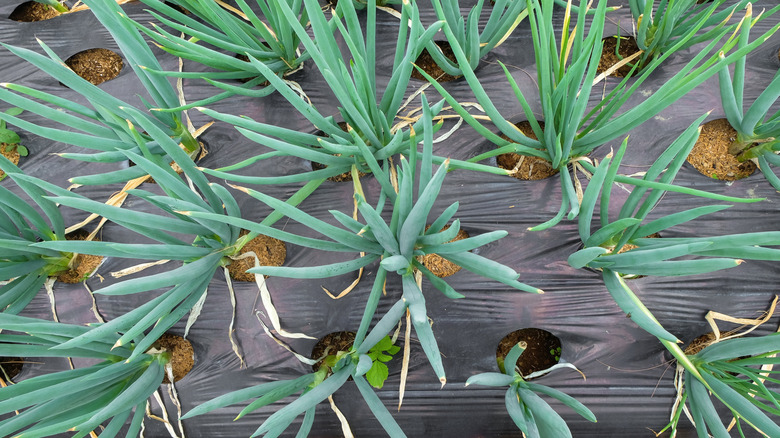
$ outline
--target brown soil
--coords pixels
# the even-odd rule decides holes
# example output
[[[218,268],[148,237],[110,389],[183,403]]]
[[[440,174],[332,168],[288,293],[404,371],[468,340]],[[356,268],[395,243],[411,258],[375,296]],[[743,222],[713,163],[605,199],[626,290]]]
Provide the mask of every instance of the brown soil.
[[[169,334],[163,334],[161,338],[153,344],[153,348],[170,352],[171,356],[170,361],[175,382],[179,381],[190,372],[194,364],[194,351],[190,342],[180,336]],[[166,374],[162,382],[164,384],[171,383]]]
[[[313,370],[316,372],[322,365],[326,356],[335,354],[341,351],[349,351],[356,337],[356,333],[348,331],[341,331],[339,332],[334,332],[326,335],[317,342],[312,351],[311,358],[315,359],[320,358],[324,358],[313,365]]]
[[[6,382],[6,376],[8,379],[12,379],[20,373],[23,367],[24,362],[24,358],[14,357],[0,357],[0,368],[3,368],[0,371],[0,379]]]
[[[617,36],[611,36],[603,39],[603,49],[597,72],[602,73],[628,56],[632,55],[640,50],[633,36],[623,37],[621,36],[619,40],[620,44],[617,56],[615,52],[618,41]],[[620,77],[625,77],[630,73],[632,66],[628,63],[612,73],[611,76]]]
[[[689,343],[687,347],[685,347],[684,352],[687,355],[695,355],[709,345],[715,340],[715,334],[712,332],[699,336]]]
[[[439,83],[452,81],[462,77],[460,76],[453,76],[446,73],[437,65],[427,49],[423,49],[423,50],[415,62],[415,64],[431,76],[436,79]],[[457,61],[453,51],[448,41],[437,41],[435,43],[442,51],[445,56],[457,64]],[[415,69],[413,69],[411,75],[412,78],[425,81],[426,79]]]
[[[73,268],[58,275],[56,280],[66,283],[78,283],[84,281],[100,264],[103,258],[102,256],[83,254],[78,254],[72,264]],[[86,240],[89,232],[80,229],[66,235],[66,240]],[[94,241],[100,241],[96,237]]]
[[[461,270],[460,266],[452,262],[437,254],[427,254],[421,257],[421,263],[436,276],[442,278],[447,277],[456,273]],[[469,234],[465,230],[461,229],[456,236],[451,242],[468,238]],[[442,230],[448,229],[450,225],[446,225]],[[430,229],[430,225],[426,226],[426,230]]]
[[[522,376],[526,376],[534,372],[548,369],[559,362],[561,353],[561,340],[548,331],[536,328],[524,328],[510,333],[501,340],[496,351],[496,356],[502,364],[508,353],[518,342],[523,341],[527,342],[527,347],[521,355],[516,363]]]
[[[102,48],[94,48],[82,51],[73,55],[66,60],[65,64],[81,77],[96,85],[112,79],[118,76],[123,67],[123,62],[121,57],[111,50]]]
[[[345,182],[352,181],[352,177],[351,170],[343,173],[327,178],[327,180],[335,182]],[[312,162],[311,164],[313,170],[320,170],[328,167],[320,163]],[[342,121],[343,122],[338,122],[338,126],[344,131],[347,132],[349,126],[346,122]],[[314,134],[321,137],[327,137],[324,131],[319,130]],[[362,177],[368,174],[358,170],[358,175]]]
[[[261,265],[266,266],[281,266],[284,262],[286,258],[286,247],[283,241],[264,235],[259,235],[247,243],[242,249],[240,253],[254,252],[257,256]],[[239,260],[233,260],[227,267],[232,279],[240,281],[254,282],[255,278],[254,274],[245,272],[250,268],[254,268],[254,257],[249,257]],[[242,230],[239,236],[244,236],[249,232]]]
[[[504,169],[515,171],[513,177],[523,180],[539,180],[547,178],[558,173],[552,166],[550,162],[538,157],[521,155],[516,153],[499,154],[496,158],[498,166]],[[528,137],[533,139],[537,139],[529,121],[523,121],[514,125]],[[544,123],[540,122],[541,129],[544,129]],[[501,137],[507,140],[509,138],[502,134]]]
[[[737,133],[730,125],[727,119],[716,119],[702,125],[701,133],[698,140],[687,158],[688,162],[702,174],[711,178],[722,180],[731,181],[744,178],[753,174],[758,167],[751,161],[739,162],[736,156],[729,153],[729,147],[736,137]]]
[[[7,145],[6,143],[0,143],[0,153],[12,162],[13,164],[18,165],[20,159],[20,155],[15,149],[11,150],[4,150]],[[4,178],[5,172],[0,169],[0,179]]]
[[[15,8],[8,17],[10,20],[22,22],[32,22],[46,20],[60,15],[62,14],[50,6],[34,1],[26,1]]]

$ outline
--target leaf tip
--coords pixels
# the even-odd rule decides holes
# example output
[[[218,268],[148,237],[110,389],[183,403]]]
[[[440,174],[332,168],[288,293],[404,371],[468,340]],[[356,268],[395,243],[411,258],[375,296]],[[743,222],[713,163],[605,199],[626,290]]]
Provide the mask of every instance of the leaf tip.
[[[446,377],[442,376],[439,380],[441,382],[441,386],[440,389],[444,387],[445,386],[447,381]]]

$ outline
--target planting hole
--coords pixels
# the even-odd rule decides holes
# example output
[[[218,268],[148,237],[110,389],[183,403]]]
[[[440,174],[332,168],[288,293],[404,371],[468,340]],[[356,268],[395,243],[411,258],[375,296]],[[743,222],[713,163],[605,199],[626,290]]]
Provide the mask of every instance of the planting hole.
[[[13,21],[26,22],[31,22],[47,20],[61,15],[62,14],[52,7],[35,1],[26,1],[17,6],[11,13],[8,18]]]
[[[460,266],[452,262],[437,254],[427,254],[421,257],[421,263],[436,276],[442,278],[450,276],[461,270]],[[455,238],[449,242],[452,242],[468,238],[469,234],[461,228]],[[450,225],[446,225],[441,231],[448,229]],[[426,232],[430,227],[430,225],[426,226]]]
[[[738,156],[729,153],[729,148],[737,137],[737,132],[729,123],[727,119],[716,119],[702,125],[699,138],[687,158],[688,163],[705,176],[715,179],[731,181],[748,177],[756,171],[757,167],[751,160],[740,161]]]
[[[102,256],[83,254],[77,254],[75,258],[70,264],[70,268],[57,276],[57,280],[64,283],[79,283],[85,280],[96,270],[103,260]],[[67,240],[86,240],[90,233],[83,229],[79,229],[65,235]],[[100,241],[94,237],[93,241]]]
[[[554,175],[559,172],[551,166],[550,162],[538,157],[521,155],[516,153],[507,153],[496,156],[498,166],[504,169],[513,171],[513,177],[523,180],[541,180]],[[522,133],[528,137],[536,140],[537,138],[531,126],[530,122],[525,121],[514,124]],[[510,140],[504,134],[499,135],[506,140]],[[541,128],[544,129],[544,122],[539,122]]]
[[[262,266],[281,266],[284,262],[286,258],[286,247],[283,241],[264,235],[259,235],[252,239],[241,249],[240,254],[244,254],[250,252],[254,252]],[[227,267],[232,279],[240,281],[254,282],[255,278],[254,274],[245,272],[251,268],[255,268],[255,258],[251,256],[245,258],[237,260],[232,260]],[[239,237],[249,234],[246,230],[241,230]]]
[[[426,48],[423,50],[416,60],[415,64],[440,83],[452,81],[462,77],[460,76],[453,76],[446,73],[438,66]],[[457,65],[457,61],[449,42],[445,41],[437,41],[435,43],[441,50],[445,57]],[[412,69],[411,77],[420,80],[427,81],[416,69]]]
[[[7,143],[0,143],[0,153],[15,165],[19,163],[21,156],[15,146]],[[0,181],[5,177],[5,172],[0,169]]]
[[[356,332],[346,331],[339,331],[330,333],[321,338],[315,345],[312,351],[311,358],[316,359],[322,359],[312,366],[315,373],[322,366],[329,356],[334,356],[339,352],[345,352],[349,351],[353,344],[356,336]]]
[[[190,342],[180,336],[165,333],[154,343],[152,348],[159,350],[164,350],[170,354],[170,362],[175,382],[179,381],[189,373],[194,364],[194,351]],[[166,384],[171,383],[166,374],[166,375],[161,383]]]
[[[516,365],[521,375],[526,376],[532,373],[550,368],[559,362],[561,355],[561,343],[560,339],[548,331],[536,328],[526,328],[514,331],[505,336],[499,343],[496,352],[496,356],[499,368],[503,373],[504,369],[504,361],[511,348],[521,341],[526,342],[527,346],[516,362]]]
[[[65,64],[77,74],[91,83],[96,85],[112,79],[118,76],[123,67],[123,62],[121,57],[111,50],[102,48],[95,48],[82,51],[73,55],[66,60]]]
[[[24,358],[16,357],[0,357],[0,378],[5,382],[12,380],[20,373],[23,367],[24,362]]]
[[[632,55],[640,50],[633,36],[629,36],[625,37],[616,35],[603,38],[603,48],[602,53],[597,70],[598,73],[602,73],[625,58]],[[628,75],[632,68],[632,63],[627,63],[610,74],[611,76],[620,77],[624,77]]]

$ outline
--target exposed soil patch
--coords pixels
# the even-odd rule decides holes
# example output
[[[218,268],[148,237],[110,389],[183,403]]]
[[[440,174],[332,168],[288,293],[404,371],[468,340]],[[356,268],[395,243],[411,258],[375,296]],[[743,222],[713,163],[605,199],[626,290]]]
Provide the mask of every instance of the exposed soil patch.
[[[286,247],[283,241],[264,235],[259,235],[252,239],[241,249],[240,254],[244,254],[250,252],[254,252],[262,266],[281,266],[284,262],[286,258]],[[231,278],[238,281],[243,281],[252,282],[256,280],[254,275],[245,271],[255,267],[255,258],[250,256],[239,260],[232,260],[227,267]],[[245,230],[241,230],[240,237],[249,233]]]
[[[447,74],[436,63],[426,48],[423,50],[416,60],[415,64],[440,83],[452,81],[462,77]],[[434,43],[439,47],[446,58],[457,64],[457,61],[451,46],[448,41],[438,41]],[[411,77],[420,80],[427,81],[416,69],[412,69]]]
[[[82,51],[73,55],[66,60],[65,64],[80,76],[95,85],[97,85],[117,77],[124,66],[121,56],[108,49],[100,48],[94,48]]]
[[[153,348],[160,350],[164,350],[170,353],[170,362],[175,383],[180,380],[189,373],[194,364],[194,351],[190,342],[179,336],[167,333],[162,335],[160,339],[153,344]],[[164,384],[171,383],[166,374],[162,382]]]
[[[9,148],[6,151],[6,147],[11,146],[6,143],[0,143],[0,154],[1,154],[14,164],[18,165],[21,156],[15,148],[13,149]],[[4,178],[5,172],[0,169],[0,179]]]
[[[24,362],[24,358],[14,357],[0,357],[0,368],[3,368],[0,371],[0,379],[6,381],[15,377],[20,373],[23,367]]]
[[[702,125],[701,133],[698,140],[687,158],[688,162],[702,174],[711,178],[729,181],[745,178],[755,172],[757,166],[751,161],[739,162],[737,157],[729,153],[729,147],[736,138],[737,134],[726,119],[716,119]]]
[[[315,373],[323,364],[325,357],[330,355],[334,355],[340,351],[349,351],[353,344],[356,336],[356,332],[346,331],[342,331],[338,332],[334,332],[326,335],[319,340],[312,350],[311,358],[315,359],[322,358],[322,359],[312,366]]]
[[[206,144],[199,141],[200,149],[197,156],[193,161],[196,164],[201,160],[208,154],[208,150]],[[178,165],[175,161],[171,161],[169,164],[177,174],[181,175],[184,171]],[[145,183],[156,184],[156,180],[150,176],[143,182]],[[137,166],[131,159],[128,163],[129,167]],[[146,134],[145,130],[143,134]]]
[[[602,53],[597,70],[598,73],[602,73],[625,58],[632,55],[640,50],[633,36],[629,36],[625,37],[611,36],[603,39],[603,48]],[[624,77],[628,75],[632,68],[631,62],[619,68],[611,74],[611,76],[620,77]]]
[[[32,22],[46,20],[60,15],[62,14],[50,6],[34,1],[26,1],[15,8],[8,17],[10,20],[22,22]]]
[[[461,270],[461,266],[454,263],[437,254],[427,254],[421,257],[421,263],[435,275],[441,278],[447,277],[456,273]],[[469,234],[461,228],[455,238],[448,242],[452,242],[468,238]],[[442,230],[448,229],[450,225],[446,225]],[[430,225],[426,226],[426,230],[430,229]]]
[[[522,180],[539,180],[547,178],[558,173],[552,166],[550,162],[538,157],[521,155],[516,153],[499,154],[496,158],[498,166],[504,169],[510,170],[514,172],[512,176]],[[528,137],[536,140],[538,139],[533,131],[530,122],[525,121],[514,124],[522,133]],[[544,129],[544,122],[539,122],[542,129]],[[502,138],[508,140],[510,139],[501,133]]]
[[[685,347],[684,352],[687,355],[695,355],[708,346],[715,340],[715,333],[711,332],[706,334],[698,336],[693,340]]]
[[[93,272],[96,270],[102,261],[103,257],[101,256],[85,254],[77,254],[74,261],[71,263],[72,268],[58,275],[57,280],[64,283],[78,283],[83,281]],[[66,240],[86,240],[89,234],[86,230],[80,229],[66,235]],[[96,237],[93,241],[100,241]]]
[[[333,176],[327,178],[327,180],[335,182],[345,182],[352,181],[352,177],[351,170],[343,173]],[[320,163],[315,162],[311,162],[312,170],[320,170],[328,167]],[[342,121],[343,122],[338,122],[338,126],[345,132],[348,132],[349,126],[346,122]],[[314,134],[321,137],[329,137],[323,130],[319,130]],[[367,175],[367,173],[361,171],[357,171],[360,177]]]
[[[516,363],[521,375],[526,376],[534,372],[548,369],[559,362],[561,354],[561,343],[560,339],[548,331],[536,328],[526,328],[512,332],[503,338],[499,343],[496,351],[496,355],[499,367],[503,371],[503,363],[508,353],[518,342],[523,341],[527,344],[525,351],[521,354]]]

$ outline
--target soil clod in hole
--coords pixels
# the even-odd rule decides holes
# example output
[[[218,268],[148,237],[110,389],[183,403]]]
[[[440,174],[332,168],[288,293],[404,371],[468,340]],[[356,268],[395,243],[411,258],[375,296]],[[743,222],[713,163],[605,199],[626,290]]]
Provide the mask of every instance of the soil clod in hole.
[[[455,76],[445,73],[430,54],[427,49],[423,49],[423,50],[414,63],[432,77],[436,79],[439,83],[452,81],[460,78],[462,76]],[[434,43],[439,47],[446,58],[457,64],[457,60],[451,47],[448,41],[438,41]],[[427,81],[417,69],[413,69],[411,75],[412,78],[425,81]]]
[[[170,354],[169,364],[171,365],[174,381],[175,382],[179,381],[189,373],[194,364],[194,351],[190,342],[180,336],[166,333],[161,336],[151,347],[157,350],[163,350]],[[162,382],[164,384],[170,383],[166,372]]]
[[[737,132],[729,123],[727,119],[716,119],[702,125],[700,136],[686,160],[697,170],[704,175],[714,179],[729,181],[745,178],[754,173],[757,168],[754,162],[747,160],[741,163],[737,157],[729,153],[729,147],[737,137]]]
[[[4,156],[15,165],[19,163],[21,156],[18,151],[14,148],[7,146],[13,146],[6,143],[0,143],[0,153]],[[0,169],[0,180],[4,178],[5,172]]]
[[[117,77],[124,66],[121,56],[108,49],[100,48],[94,48],[82,51],[73,55],[66,60],[65,64],[80,76],[95,85],[97,85]]]
[[[330,333],[321,338],[315,345],[312,350],[311,358],[316,359],[322,359],[313,365],[313,371],[318,371],[328,356],[336,355],[339,352],[346,352],[350,350],[355,340],[356,333],[349,331],[339,331]]]
[[[598,73],[603,73],[623,59],[632,55],[640,50],[633,36],[625,37],[611,36],[603,39],[603,48],[602,53],[597,70]],[[625,77],[631,72],[632,66],[639,58],[637,58],[633,61],[624,65],[611,73],[611,76],[620,77]]]
[[[71,264],[71,268],[57,275],[57,280],[64,283],[78,283],[85,280],[91,274],[95,271],[103,260],[102,256],[86,254],[78,254]],[[80,229],[69,233],[65,236],[67,240],[86,240],[90,233],[84,229]],[[96,237],[93,241],[99,241]]]
[[[526,376],[538,371],[546,370],[559,362],[561,355],[561,343],[560,339],[548,331],[536,328],[525,328],[510,333],[503,338],[499,343],[496,352],[496,356],[499,368],[503,373],[504,369],[504,361],[511,348],[521,341],[525,341],[527,346],[518,359],[517,366],[521,375]]]
[[[11,13],[8,18],[13,21],[26,22],[31,22],[47,20],[61,15],[61,13],[50,6],[34,1],[26,1],[17,6]]]
[[[240,254],[244,254],[250,252],[254,252],[262,266],[281,266],[284,262],[286,258],[286,247],[283,241],[264,235],[259,235],[252,239],[241,249]],[[255,258],[251,256],[245,258],[231,261],[227,267],[232,280],[252,282],[256,279],[254,275],[245,271],[255,267]],[[239,237],[249,234],[246,230],[241,230]]]
[[[0,379],[6,382],[11,379],[15,378],[21,371],[23,367],[24,362],[24,358],[16,357],[0,357],[0,368],[2,368],[0,371]]]
[[[461,266],[454,263],[437,254],[427,254],[421,257],[421,263],[436,276],[442,278],[450,276],[461,270]],[[449,242],[452,242],[468,238],[469,234],[461,228],[455,238]],[[441,231],[448,229],[450,225],[446,225]],[[430,225],[426,226],[426,232],[430,227]]]
[[[541,180],[557,174],[557,170],[553,168],[551,163],[539,157],[521,155],[516,153],[507,153],[496,156],[498,166],[504,169],[515,171],[512,176],[518,179],[525,180]],[[524,134],[531,139],[537,139],[529,121],[522,121],[514,125]],[[544,122],[539,122],[541,128],[544,129]],[[509,141],[509,138],[502,134],[501,137]]]

